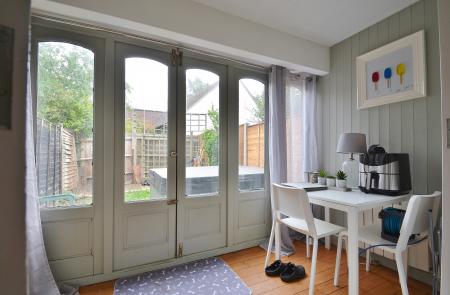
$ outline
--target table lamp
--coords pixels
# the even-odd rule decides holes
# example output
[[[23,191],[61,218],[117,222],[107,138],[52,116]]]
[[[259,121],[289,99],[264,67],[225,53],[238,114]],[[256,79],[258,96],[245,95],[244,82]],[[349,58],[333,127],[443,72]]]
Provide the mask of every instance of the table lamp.
[[[358,161],[353,158],[353,154],[359,154],[367,152],[366,139],[366,135],[359,133],[342,133],[339,139],[336,151],[337,153],[350,154],[350,158],[343,162],[342,166],[342,170],[347,174],[347,181],[348,187],[354,188],[358,186],[359,164],[358,166],[359,161]]]

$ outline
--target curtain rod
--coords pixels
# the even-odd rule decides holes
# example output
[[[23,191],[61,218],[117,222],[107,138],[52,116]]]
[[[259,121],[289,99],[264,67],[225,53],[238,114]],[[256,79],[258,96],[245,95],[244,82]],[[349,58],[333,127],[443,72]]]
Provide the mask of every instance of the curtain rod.
[[[219,54],[215,54],[210,52],[199,49],[197,49],[182,45],[165,41],[158,40],[153,38],[140,36],[136,34],[121,32],[123,31],[106,28],[101,26],[84,23],[76,20],[63,18],[32,12],[32,17],[52,22],[65,24],[82,28],[90,30],[100,31],[104,32],[118,35],[152,43],[165,46],[174,47],[195,53],[201,54],[207,56],[220,59],[239,64],[251,67],[268,71],[270,67],[267,67],[227,57]]]

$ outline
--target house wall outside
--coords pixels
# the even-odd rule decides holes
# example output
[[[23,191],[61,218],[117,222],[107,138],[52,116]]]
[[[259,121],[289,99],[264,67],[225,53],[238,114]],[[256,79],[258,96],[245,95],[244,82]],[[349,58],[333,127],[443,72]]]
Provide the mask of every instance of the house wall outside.
[[[413,193],[420,194],[430,193],[436,190],[441,190],[441,124],[440,120],[441,106],[437,12],[437,0],[422,0],[337,44],[331,48],[331,67],[330,74],[318,80],[318,94],[320,98],[321,120],[321,162],[327,171],[334,173],[341,168],[341,164],[349,156],[335,153],[339,134],[345,132],[359,132],[367,134],[367,145],[380,144],[389,152],[408,153],[410,157]],[[357,111],[356,74],[355,57],[423,29],[426,31],[427,97]],[[427,271],[429,266],[426,242],[409,252],[409,265]],[[360,222],[365,225],[379,222],[377,215],[380,208],[364,212],[360,217]],[[346,223],[344,214],[335,211],[332,215],[332,221],[342,224]],[[388,256],[381,251],[376,250],[377,254]]]
[[[2,294],[26,294],[25,249],[25,171],[25,122],[26,80],[28,40],[29,10],[30,4],[28,0],[18,0],[14,1],[0,0],[0,25],[11,27],[15,30],[13,60],[12,99],[12,130],[0,130],[0,196],[2,201],[0,208],[0,231],[2,235],[0,242],[0,282]]]

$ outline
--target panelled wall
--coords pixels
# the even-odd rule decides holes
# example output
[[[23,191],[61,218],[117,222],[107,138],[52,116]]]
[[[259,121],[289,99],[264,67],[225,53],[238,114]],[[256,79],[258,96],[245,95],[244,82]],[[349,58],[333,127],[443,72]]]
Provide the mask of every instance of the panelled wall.
[[[331,48],[331,67],[330,74],[319,79],[318,86],[321,114],[320,124],[321,132],[321,164],[328,172],[334,173],[341,168],[341,164],[347,156],[335,153],[338,136],[344,132],[360,132],[366,134],[368,145],[379,144],[389,152],[404,152],[410,155],[412,181],[414,193],[421,194],[441,189],[441,149],[439,51],[437,19],[437,0],[422,0],[403,10],[339,43]],[[424,28],[426,36],[427,97],[357,111],[356,78],[356,57],[360,55]],[[428,268],[428,255],[423,255],[426,248],[422,246],[410,253],[410,265],[424,270]],[[359,220],[363,224],[369,224],[373,222],[379,222],[377,216],[379,209],[363,213]],[[332,217],[336,222],[345,223],[345,216],[334,211]],[[380,255],[385,254],[377,250]]]

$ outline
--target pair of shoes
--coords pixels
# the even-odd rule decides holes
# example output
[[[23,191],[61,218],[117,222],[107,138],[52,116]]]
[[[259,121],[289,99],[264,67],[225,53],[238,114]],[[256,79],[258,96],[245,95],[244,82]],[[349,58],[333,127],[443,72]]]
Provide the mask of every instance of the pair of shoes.
[[[286,263],[288,264],[283,263],[279,260],[277,260],[270,265],[271,266],[266,267],[265,271],[266,275],[271,276],[280,276],[281,280],[285,282],[291,282],[296,281],[302,279],[306,277],[306,275],[304,267],[300,265],[296,265],[292,263]]]

